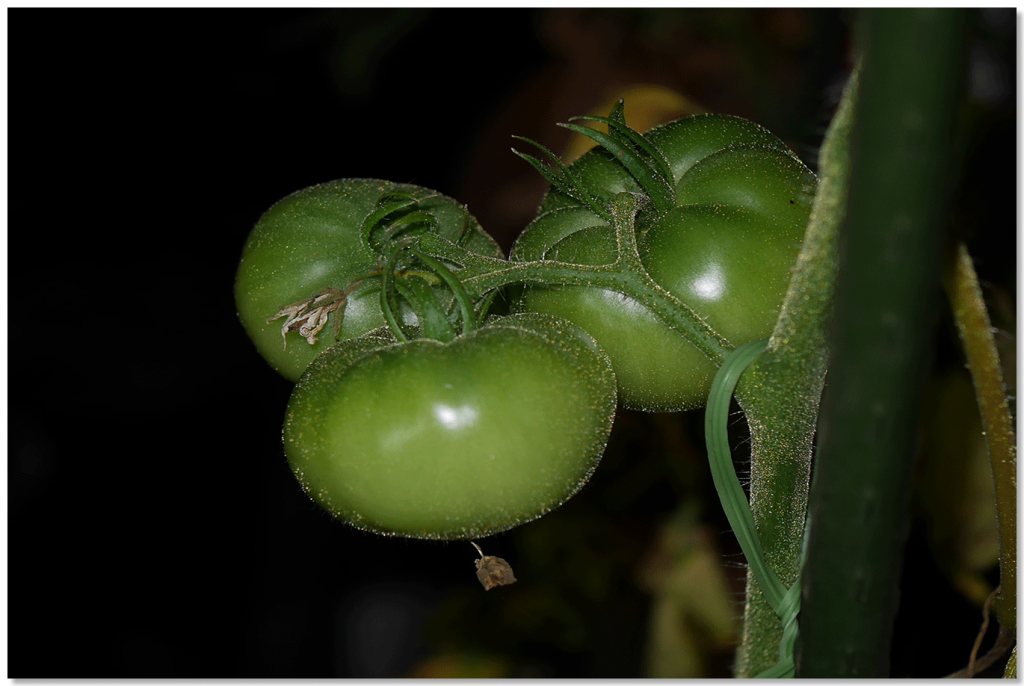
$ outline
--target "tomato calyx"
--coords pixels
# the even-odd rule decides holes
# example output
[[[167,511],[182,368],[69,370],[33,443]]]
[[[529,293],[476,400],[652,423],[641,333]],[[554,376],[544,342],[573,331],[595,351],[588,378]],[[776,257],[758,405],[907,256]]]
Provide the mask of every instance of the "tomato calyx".
[[[402,191],[391,191],[377,198],[376,209],[365,217],[360,228],[360,235],[368,248],[380,255],[382,265],[377,271],[381,277],[380,307],[389,328],[396,339],[403,342],[410,339],[399,319],[399,296],[412,308],[424,337],[443,342],[450,342],[456,335],[453,324],[461,319],[461,334],[465,335],[475,329],[493,299],[474,303],[451,268],[435,258],[417,249],[418,238],[437,229],[438,220],[421,206],[434,195],[420,198]],[[443,285],[451,291],[453,298],[448,308],[443,308],[431,286]],[[455,244],[461,247],[470,235],[469,213],[467,209],[462,230]],[[478,314],[477,307],[484,304]]]
[[[397,340],[404,342],[410,339],[397,315],[399,311],[398,296],[402,298],[415,314],[422,337],[449,343],[456,335],[454,324],[461,321],[460,334],[465,335],[475,330],[490,307],[497,292],[474,300],[453,270],[440,260],[418,249],[416,238],[410,237],[394,243],[390,248],[379,273],[381,279],[380,306],[388,327]],[[443,307],[431,285],[442,285],[451,291],[453,297],[448,308]],[[410,269],[415,265],[420,269]]]
[[[437,196],[429,195],[423,198],[418,198],[410,193],[402,191],[392,191],[382,194],[377,200],[375,210],[364,218],[360,227],[360,236],[364,243],[374,252],[381,253],[385,250],[387,245],[401,238],[425,232],[437,226],[437,220],[430,214],[417,207],[420,202]]]
[[[464,335],[475,329],[486,315],[497,292],[473,300],[451,268],[436,258],[417,249],[419,237],[438,229],[438,220],[422,205],[440,195],[430,194],[421,197],[399,190],[382,193],[376,201],[374,209],[363,218],[359,226],[360,239],[366,248],[378,256],[377,266],[352,280],[344,288],[326,287],[312,296],[282,307],[267,323],[284,318],[281,334],[287,350],[287,333],[298,333],[311,345],[315,345],[322,330],[332,320],[334,337],[338,340],[349,296],[366,282],[379,282],[381,314],[395,339],[404,343],[411,336],[448,343],[456,337],[456,326],[460,324],[459,333]],[[455,245],[464,246],[471,234],[470,216],[467,211]],[[437,287],[449,290],[453,296],[446,307],[438,298]],[[405,322],[409,310],[416,317]]]
[[[590,193],[583,182],[569,167],[565,165],[557,155],[541,144],[528,138],[519,136],[512,137],[531,144],[546,154],[555,163],[554,167],[546,165],[535,157],[518,151],[512,147],[512,152],[529,163],[553,186],[557,188],[564,194],[586,206],[597,215],[607,220],[611,217],[607,208],[598,198]]]
[[[623,116],[623,101],[619,100],[610,118],[587,116],[575,117],[569,120],[589,120],[607,124],[609,128],[608,135],[589,127],[566,123],[559,125],[592,139],[613,154],[638,182],[659,212],[664,213],[675,207],[675,191],[673,187],[671,170],[663,153],[649,141],[626,125]]]
[[[572,123],[561,123],[557,125],[592,139],[613,155],[631,175],[650,199],[659,215],[675,208],[676,202],[672,171],[665,154],[654,144],[626,124],[624,114],[624,100],[619,99],[608,117],[584,116],[571,117],[569,121],[593,121],[608,125],[608,134],[592,128]],[[611,211],[607,200],[602,201],[596,194],[589,190],[579,176],[546,147],[532,140],[516,136],[515,138],[531,143],[554,161],[555,167],[547,166],[535,157],[512,150],[520,157],[529,163],[556,188],[564,194],[586,206],[599,216],[610,221]]]

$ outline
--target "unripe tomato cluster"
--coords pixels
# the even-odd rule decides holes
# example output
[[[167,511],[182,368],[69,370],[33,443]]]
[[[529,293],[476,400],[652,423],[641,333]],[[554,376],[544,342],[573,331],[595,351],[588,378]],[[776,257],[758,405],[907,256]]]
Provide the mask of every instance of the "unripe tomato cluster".
[[[657,127],[644,136],[662,151],[671,169],[675,191],[675,208],[640,219],[636,236],[643,265],[655,282],[695,311],[736,347],[768,336],[776,320],[803,237],[817,185],[816,177],[779,139],[751,121],[720,115],[697,115]],[[623,407],[652,411],[673,411],[702,405],[710,386],[716,366],[644,306],[619,293],[581,286],[531,286],[518,304],[518,310],[548,313],[572,320],[592,334],[613,360]],[[545,198],[538,215],[518,239],[512,253],[512,260],[554,259],[593,265],[610,264],[616,259],[615,235],[606,221],[563,193],[554,190]],[[594,149],[572,165],[588,189],[605,200],[619,192],[643,192],[637,182],[607,151]]]
[[[553,188],[515,246],[509,261],[463,206],[427,189],[368,179],[341,180],[302,190],[280,201],[261,218],[247,240],[236,280],[236,302],[242,322],[263,358],[296,386],[286,412],[283,446],[304,491],[335,516],[356,527],[386,535],[445,539],[478,538],[518,526],[559,506],[584,485],[603,454],[617,406],[661,412],[699,405],[706,396],[716,365],[646,305],[612,287],[567,284],[535,276],[507,282],[514,315],[487,316],[495,291],[475,291],[474,284],[484,272],[525,274],[555,262],[581,269],[619,264],[617,232],[602,209],[619,193],[649,194],[652,181],[607,150],[595,148],[567,168],[571,187]],[[642,137],[656,150],[651,167],[664,170],[666,190],[642,210],[631,227],[644,276],[691,310],[733,347],[771,334],[797,256],[816,187],[816,177],[771,133],[735,116],[699,115],[658,127]],[[462,251],[462,261],[425,255],[418,238],[428,233]]]

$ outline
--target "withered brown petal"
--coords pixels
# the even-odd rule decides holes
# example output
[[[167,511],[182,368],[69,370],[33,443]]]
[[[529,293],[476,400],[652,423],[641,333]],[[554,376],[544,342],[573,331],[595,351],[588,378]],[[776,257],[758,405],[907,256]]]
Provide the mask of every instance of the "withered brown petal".
[[[509,585],[515,583],[516,581],[512,568],[504,559],[492,556],[485,556],[480,559],[476,560],[477,574],[479,580],[486,590],[490,590],[495,587]]]

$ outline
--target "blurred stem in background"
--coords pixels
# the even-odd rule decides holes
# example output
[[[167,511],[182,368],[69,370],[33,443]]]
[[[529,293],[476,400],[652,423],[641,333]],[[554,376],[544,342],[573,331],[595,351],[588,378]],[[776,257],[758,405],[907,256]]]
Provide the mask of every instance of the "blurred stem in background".
[[[996,498],[996,511],[1000,541],[1000,584],[1002,588],[995,611],[1003,628],[1012,629],[1016,626],[1016,444],[1013,420],[1008,403],[999,359],[991,324],[971,258],[964,244],[957,246],[954,266],[947,272],[945,287],[950,300],[975,387],[990,459]]]
[[[818,456],[810,492],[808,545],[803,576],[803,607],[796,673],[809,678],[887,676],[903,550],[908,529],[908,505],[922,386],[930,360],[929,345],[934,325],[947,215],[955,123],[964,89],[967,27],[971,14],[964,9],[867,10],[862,18],[862,66],[859,107],[851,139],[851,173],[848,212],[840,237],[840,256],[829,384],[819,424]]]
[[[972,663],[968,669],[972,672],[982,669],[1003,655],[1011,645],[1016,632],[1016,442],[1013,418],[1008,404],[1001,366],[991,324],[971,257],[964,244],[957,245],[954,263],[945,275],[945,285],[975,387],[993,478],[1000,551],[1000,588],[995,608],[1000,625],[999,639],[989,654],[976,665]],[[974,676],[966,671],[962,676]]]

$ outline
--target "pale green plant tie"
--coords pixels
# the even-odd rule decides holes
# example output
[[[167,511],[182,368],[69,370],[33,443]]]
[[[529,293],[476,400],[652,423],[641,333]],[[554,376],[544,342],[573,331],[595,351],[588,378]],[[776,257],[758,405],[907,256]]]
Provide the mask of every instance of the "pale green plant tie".
[[[706,411],[706,439],[712,476],[728,520],[736,535],[749,567],[768,603],[778,615],[783,625],[779,662],[756,677],[759,678],[791,678],[795,673],[793,651],[798,632],[797,616],[800,610],[800,577],[787,589],[773,570],[767,566],[750,507],[735,471],[729,446],[727,433],[730,401],[741,374],[767,347],[768,340],[759,340],[741,346],[726,356],[713,381]]]

